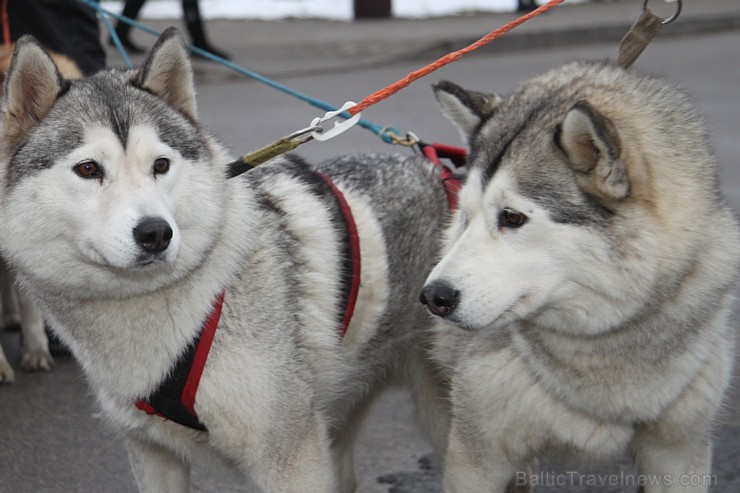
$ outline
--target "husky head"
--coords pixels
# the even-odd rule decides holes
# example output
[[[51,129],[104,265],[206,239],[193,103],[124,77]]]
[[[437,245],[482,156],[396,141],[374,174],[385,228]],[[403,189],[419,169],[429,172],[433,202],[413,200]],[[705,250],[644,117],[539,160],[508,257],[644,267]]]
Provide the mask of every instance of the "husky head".
[[[30,35],[19,39],[6,81],[1,117],[2,127],[2,250],[23,276],[33,278],[48,289],[67,292],[74,290],[82,296],[120,296],[157,289],[187,274],[198,266],[219,235],[225,183],[224,165],[228,158],[197,122],[192,68],[180,34],[172,27],[159,38],[141,69],[129,71],[106,70],[84,80],[64,80],[49,55]]]
[[[465,329],[476,330],[495,328],[521,321],[577,334],[593,334],[608,330],[636,315],[657,292],[673,290],[694,252],[691,241],[697,229],[694,206],[721,208],[712,189],[717,183],[700,120],[683,95],[657,79],[639,76],[606,64],[572,63],[526,82],[518,93],[506,98],[468,91],[446,81],[435,86],[435,95],[446,113],[457,125],[469,143],[471,170],[460,196],[460,206],[447,233],[445,254],[429,276],[420,298],[433,313]]]

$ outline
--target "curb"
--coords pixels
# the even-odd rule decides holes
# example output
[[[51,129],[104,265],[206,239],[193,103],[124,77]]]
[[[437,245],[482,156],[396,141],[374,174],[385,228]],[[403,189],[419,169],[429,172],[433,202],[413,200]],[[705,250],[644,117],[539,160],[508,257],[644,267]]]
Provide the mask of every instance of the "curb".
[[[259,72],[267,77],[285,79],[307,76],[332,74],[371,69],[403,62],[423,60],[431,60],[462,48],[476,41],[479,37],[465,36],[466,37],[449,38],[402,48],[379,55],[359,58],[335,57],[319,58],[310,68],[304,67],[291,68],[287,62],[285,68],[277,68]],[[490,56],[513,52],[554,47],[581,45],[591,43],[617,43],[628,31],[633,23],[617,22],[618,23],[566,28],[554,28],[535,31],[525,31],[512,32],[493,43],[467,55],[467,57],[486,55]],[[692,16],[665,27],[659,32],[659,39],[740,29],[740,12],[723,16]],[[208,83],[230,81],[244,81],[245,77],[225,68],[215,67],[212,62],[195,60],[193,64],[200,83]]]

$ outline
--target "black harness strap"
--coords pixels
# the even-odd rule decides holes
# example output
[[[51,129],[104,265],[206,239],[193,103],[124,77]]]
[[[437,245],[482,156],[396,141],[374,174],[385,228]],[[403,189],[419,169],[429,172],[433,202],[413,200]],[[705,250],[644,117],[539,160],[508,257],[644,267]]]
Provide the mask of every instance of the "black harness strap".
[[[195,396],[220,317],[225,294],[221,294],[217,299],[201,330],[194,340],[178,358],[172,370],[156,390],[145,399],[136,402],[136,407],[152,415],[156,415],[196,430],[207,431],[206,427],[200,422],[194,408]]]

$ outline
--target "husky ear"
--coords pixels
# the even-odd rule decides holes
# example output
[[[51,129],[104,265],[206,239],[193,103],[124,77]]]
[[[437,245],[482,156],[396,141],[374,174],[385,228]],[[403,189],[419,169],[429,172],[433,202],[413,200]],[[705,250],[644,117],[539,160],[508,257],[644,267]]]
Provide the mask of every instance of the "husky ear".
[[[183,39],[177,28],[171,26],[162,33],[151,50],[145,62],[134,76],[133,83],[150,91],[163,99],[175,109],[193,118],[196,118],[196,109],[195,92],[192,67]]]
[[[26,35],[18,39],[5,83],[3,100],[6,139],[13,143],[26,134],[45,117],[67,84],[60,74],[53,60],[48,54],[32,36]]]
[[[433,90],[436,98],[447,117],[457,125],[466,141],[470,139],[478,127],[483,121],[491,116],[502,101],[499,96],[492,94],[487,94],[466,90],[450,81],[441,81],[433,85]]]
[[[579,185],[587,192],[609,199],[622,199],[628,196],[630,191],[629,177],[625,163],[620,157],[621,151],[620,139],[614,124],[586,101],[580,101],[568,112],[555,135],[555,142],[567,156],[572,168],[576,171]]]

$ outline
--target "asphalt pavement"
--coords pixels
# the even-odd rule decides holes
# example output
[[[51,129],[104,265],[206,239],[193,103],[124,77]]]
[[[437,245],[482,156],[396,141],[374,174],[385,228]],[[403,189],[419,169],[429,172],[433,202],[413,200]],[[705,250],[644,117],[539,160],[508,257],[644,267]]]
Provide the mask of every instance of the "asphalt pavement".
[[[281,22],[213,20],[208,22],[208,32],[213,44],[229,52],[234,63],[267,76],[283,79],[292,77],[346,72],[407,61],[427,62],[468,45],[490,31],[519,17],[517,13],[485,13],[475,12],[467,15],[422,19],[394,19],[366,20],[352,23],[316,20],[286,20]],[[514,50],[525,50],[567,45],[580,45],[620,40],[642,11],[645,0],[598,0],[581,4],[564,4],[523,24],[499,39],[468,56],[508,53]],[[683,8],[678,20],[662,28],[659,37],[705,33],[740,28],[740,2],[736,0],[682,0]],[[195,59],[200,84],[228,80],[242,80],[244,76],[209,62]],[[664,19],[675,13],[675,4],[659,0],[648,0],[647,7]],[[132,38],[141,46],[151,46],[154,37],[138,30]],[[171,24],[183,28],[180,20],[146,22],[160,31]],[[122,65],[122,60],[115,50],[110,50],[110,64]]]
[[[348,23],[313,20],[261,21],[209,21],[207,30],[214,44],[230,52],[234,62],[339,105],[349,97],[361,97],[445,53],[463,47],[489,31],[517,17],[513,14],[478,14],[422,20],[378,20]],[[18,372],[15,385],[0,387],[0,493],[89,492],[135,492],[124,449],[117,435],[105,425],[73,360],[61,357],[51,374]],[[655,47],[647,51],[643,63],[658,70],[686,63],[685,72],[706,72],[687,81],[706,86],[698,95],[700,107],[713,114],[712,131],[721,135],[718,157],[731,166],[740,162],[740,143],[736,137],[738,99],[740,28],[740,0],[685,0],[681,18],[662,29]],[[485,90],[486,75],[499,67],[507,67],[512,73],[497,73],[497,83],[512,84],[521,77],[522,66],[535,58],[558,61],[565,56],[611,56],[617,42],[640,13],[644,0],[621,0],[565,5],[532,20],[473,56],[485,63],[462,62],[450,78]],[[413,424],[413,414],[406,393],[392,390],[377,403],[363,432],[357,454],[360,493],[440,493],[438,460]],[[195,59],[200,112],[207,125],[238,153],[262,144],[302,125],[294,116],[318,112],[213,63]],[[719,482],[712,493],[740,492],[740,384],[738,379],[716,435],[714,472]],[[426,86],[421,97],[413,89],[368,116],[425,131],[425,136],[447,131],[449,143],[459,143],[439,112],[416,111],[421,101],[433,101]],[[194,469],[192,492],[254,492],[225,467],[212,470]],[[306,153],[314,157],[377,147],[376,139],[354,129],[341,143],[322,148],[306,146]],[[707,50],[701,52],[691,40],[708,34],[735,47],[718,50],[726,61],[727,80],[718,82],[711,68],[719,65]],[[740,210],[740,173],[730,166],[729,177],[723,184],[733,206]],[[19,367],[18,335],[0,330],[0,340],[12,365]],[[545,485],[535,491],[609,492],[634,490],[605,487],[553,488]],[[649,7],[661,15],[670,15],[674,5],[652,0]],[[628,457],[597,473],[631,471]],[[137,32],[134,40],[149,47],[154,38]],[[235,98],[246,98],[253,102],[252,114]],[[109,50],[111,66],[122,64],[115,51]],[[159,29],[180,21],[147,23]],[[666,40],[677,39],[668,47]]]

